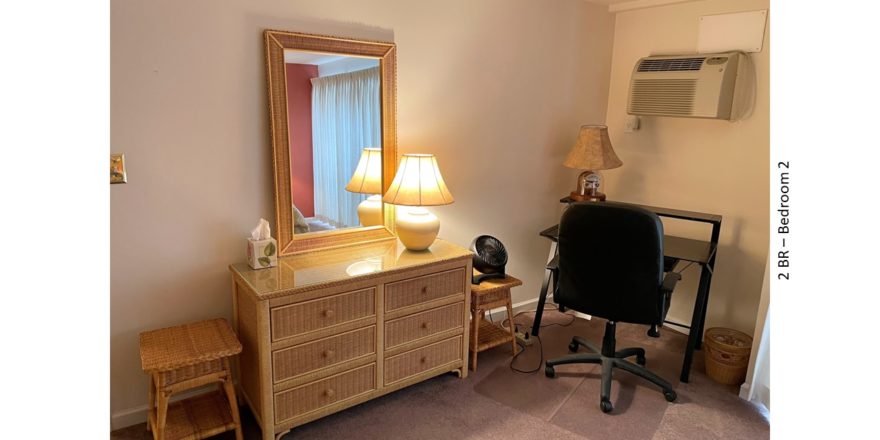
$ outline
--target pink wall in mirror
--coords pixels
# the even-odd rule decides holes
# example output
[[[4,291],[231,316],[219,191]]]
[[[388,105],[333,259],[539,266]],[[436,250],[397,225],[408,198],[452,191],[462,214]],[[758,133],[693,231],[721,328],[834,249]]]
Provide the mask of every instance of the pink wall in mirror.
[[[294,204],[306,218],[314,216],[314,191],[313,168],[312,135],[311,100],[312,87],[310,79],[318,76],[318,67],[314,65],[287,63],[286,69],[288,113],[290,138],[292,196]]]

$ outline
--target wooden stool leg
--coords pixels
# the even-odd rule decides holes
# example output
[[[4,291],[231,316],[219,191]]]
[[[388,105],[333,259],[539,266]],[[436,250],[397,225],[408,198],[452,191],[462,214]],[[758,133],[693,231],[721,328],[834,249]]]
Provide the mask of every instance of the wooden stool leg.
[[[515,328],[513,321],[514,317],[512,309],[512,302],[509,290],[508,288],[508,293],[506,306],[508,318],[508,326],[511,337],[512,353],[514,356],[517,352],[517,348],[516,337],[514,328]]]
[[[156,418],[157,420],[154,432],[154,440],[164,440],[164,436],[168,404],[168,396],[164,390],[160,389],[157,392],[157,414]]]
[[[228,358],[223,359],[227,373],[227,377],[223,382],[223,387],[225,390],[227,398],[229,402],[231,412],[234,424],[235,424],[235,432],[236,440],[243,440],[243,437],[240,419],[239,410],[236,397]]]
[[[154,412],[156,407],[155,386],[153,375],[150,375],[149,379],[148,398],[148,408],[146,428],[148,433],[152,431],[151,425],[155,420],[154,416]]]
[[[485,311],[481,309],[477,309],[473,314],[472,325],[473,335],[473,339],[471,349],[471,370],[475,371],[477,367],[477,357],[479,345],[479,328],[484,316]]]

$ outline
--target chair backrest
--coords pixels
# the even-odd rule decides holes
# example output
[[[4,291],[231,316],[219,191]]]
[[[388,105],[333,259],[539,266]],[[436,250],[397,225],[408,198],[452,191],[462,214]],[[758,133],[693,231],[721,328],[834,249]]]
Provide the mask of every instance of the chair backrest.
[[[663,278],[663,226],[657,215],[645,209],[628,204],[609,202],[582,202],[570,205],[563,215],[559,226],[559,287],[554,296],[555,302],[578,311],[610,320],[643,324],[661,324],[665,314],[664,303],[660,289]]]

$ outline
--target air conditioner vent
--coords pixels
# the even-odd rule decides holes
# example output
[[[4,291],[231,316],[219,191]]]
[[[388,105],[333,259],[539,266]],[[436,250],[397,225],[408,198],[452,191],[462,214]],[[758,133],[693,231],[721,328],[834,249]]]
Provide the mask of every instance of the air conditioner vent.
[[[699,71],[706,57],[696,57],[693,58],[652,59],[648,58],[641,61],[637,70],[639,72],[658,72],[681,71]]]
[[[697,79],[655,79],[651,80],[637,79],[632,81],[629,112],[635,114],[685,115],[691,115],[696,91]]]
[[[733,105],[734,91],[741,68],[741,64],[746,65],[746,55],[738,52],[727,52],[715,54],[658,55],[643,58],[634,63],[627,102],[627,113],[635,115],[665,116],[722,119],[731,120]]]

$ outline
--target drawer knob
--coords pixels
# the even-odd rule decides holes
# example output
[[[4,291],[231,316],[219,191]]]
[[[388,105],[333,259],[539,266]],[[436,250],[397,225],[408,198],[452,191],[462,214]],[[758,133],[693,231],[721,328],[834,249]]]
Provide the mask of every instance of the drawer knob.
[[[421,326],[422,329],[428,329],[430,327],[430,323],[428,322],[423,322]]]
[[[428,286],[423,286],[421,290],[421,291],[423,294],[427,294],[428,290]]]
[[[324,394],[326,397],[330,397],[331,398],[335,395],[335,391],[332,389],[327,389]]]
[[[326,318],[331,318],[333,317],[335,313],[332,309],[328,309],[323,312],[323,316]]]
[[[420,360],[421,363],[423,364],[427,362],[427,357],[422,357]]]
[[[334,351],[332,350],[325,350],[322,354],[324,358],[329,358],[333,356],[334,355]]]

